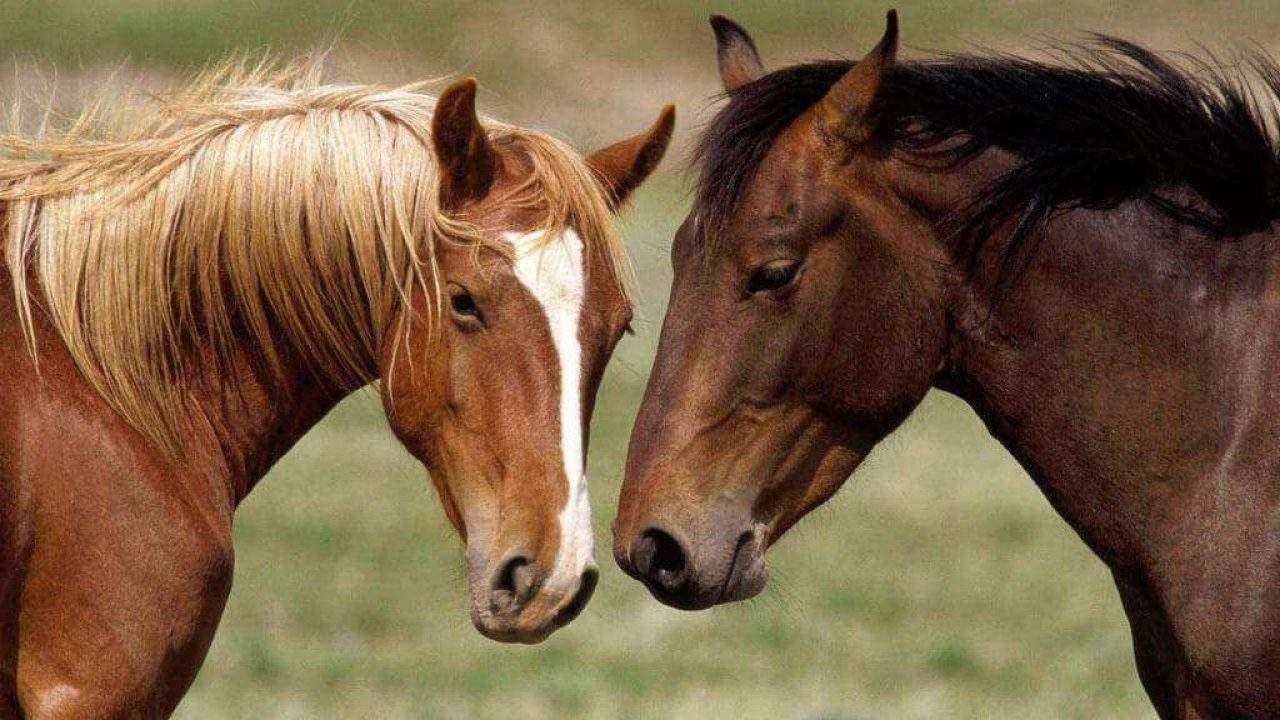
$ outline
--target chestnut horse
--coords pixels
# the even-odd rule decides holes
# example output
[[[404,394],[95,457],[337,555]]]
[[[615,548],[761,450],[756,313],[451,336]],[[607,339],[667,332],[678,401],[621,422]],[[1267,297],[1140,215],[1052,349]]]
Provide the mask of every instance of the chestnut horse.
[[[0,717],[155,717],[169,714],[193,679],[210,643],[232,582],[232,512],[269,468],[344,396],[377,379],[392,429],[429,471],[448,518],[465,540],[472,619],[482,634],[503,641],[536,642],[574,618],[590,597],[597,577],[584,471],[587,425],[604,366],[630,319],[625,254],[612,227],[611,212],[658,163],[673,130],[670,106],[651,129],[585,159],[547,135],[477,118],[474,80],[462,79],[436,98],[402,87],[322,85],[314,70],[232,66],[207,74],[192,88],[127,111],[115,130],[91,132],[93,117],[51,138],[4,137],[0,195],[7,263],[0,326]]]
[[[751,39],[728,19],[713,19],[728,102],[701,138],[695,207],[674,239],[675,281],[652,375],[632,437],[614,538],[616,560],[666,604],[693,609],[752,596],[766,583],[765,550],[807,512],[830,497],[876,444],[903,421],[932,386],[967,400],[1114,576],[1132,628],[1139,675],[1162,718],[1275,718],[1280,710],[1280,238],[1280,156],[1274,136],[1280,67],[1262,55],[1251,58],[1252,77],[1199,65],[1192,74],[1137,46],[1114,39],[1071,51],[1060,65],[1000,55],[962,55],[921,62],[896,62],[896,17],[877,48],[857,62],[818,62],[766,73]]]

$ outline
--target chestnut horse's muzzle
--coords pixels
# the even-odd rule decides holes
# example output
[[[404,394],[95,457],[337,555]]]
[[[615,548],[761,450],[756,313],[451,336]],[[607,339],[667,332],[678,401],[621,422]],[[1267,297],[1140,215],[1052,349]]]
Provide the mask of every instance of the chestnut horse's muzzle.
[[[512,552],[485,569],[475,568],[472,583],[471,614],[474,625],[482,634],[493,640],[531,644],[539,643],[556,630],[568,624],[578,616],[591,598],[600,575],[594,564],[590,564],[574,577],[562,579],[524,552]]]

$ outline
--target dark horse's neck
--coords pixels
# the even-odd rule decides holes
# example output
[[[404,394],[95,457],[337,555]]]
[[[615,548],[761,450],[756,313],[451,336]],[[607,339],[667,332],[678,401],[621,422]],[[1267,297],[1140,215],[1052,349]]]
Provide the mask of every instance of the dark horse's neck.
[[[993,289],[1003,275],[995,241],[989,243],[952,294],[950,351],[936,385],[963,397],[1034,478],[1052,502],[1097,553],[1113,566],[1155,559],[1163,535],[1191,530],[1196,518],[1179,516],[1178,504],[1193,495],[1221,490],[1210,502],[1229,504],[1235,501],[1228,489],[1271,483],[1278,457],[1270,455],[1280,418],[1280,375],[1271,371],[1280,355],[1280,261],[1273,235],[1218,240],[1170,219],[1140,199],[1106,210],[1067,209],[1053,216],[1022,269],[1003,292]],[[977,163],[948,179],[929,173],[927,199],[943,216],[957,208],[944,206],[1005,162]]]
[[[1216,239],[1171,220],[1139,199],[1108,210],[1067,209],[1052,217],[1025,268],[994,305],[992,299],[998,263],[994,252],[984,252],[953,294],[951,348],[937,385],[964,398],[1033,477],[1053,505],[1113,571],[1138,644],[1140,672],[1158,701],[1199,667],[1213,665],[1219,653],[1238,663],[1270,663],[1275,654],[1265,631],[1280,604],[1280,589],[1272,580],[1280,571],[1280,307],[1280,254],[1274,234]]]

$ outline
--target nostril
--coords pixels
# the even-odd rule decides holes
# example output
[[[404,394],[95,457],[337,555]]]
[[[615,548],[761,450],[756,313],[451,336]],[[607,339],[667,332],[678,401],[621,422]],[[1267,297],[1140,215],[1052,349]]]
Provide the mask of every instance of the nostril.
[[[637,538],[633,543],[630,554],[629,572],[643,579],[649,575],[657,547],[655,542],[647,531]]]
[[[686,560],[683,550],[677,541],[669,535],[659,530],[654,530],[654,541],[656,545],[656,549],[653,560],[654,570],[673,573],[681,572],[685,568]]]
[[[651,528],[643,532],[637,541],[634,553],[636,568],[643,576],[663,589],[674,592],[682,586],[687,576],[687,557],[680,543],[668,533],[658,528]]]
[[[534,574],[531,559],[522,553],[516,553],[508,557],[496,570],[491,585],[491,605],[495,611],[512,610],[519,608],[532,596],[534,588]]]

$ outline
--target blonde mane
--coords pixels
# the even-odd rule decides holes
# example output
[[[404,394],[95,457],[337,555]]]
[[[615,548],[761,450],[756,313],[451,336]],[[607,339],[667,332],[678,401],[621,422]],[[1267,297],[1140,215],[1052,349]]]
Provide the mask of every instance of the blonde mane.
[[[350,389],[375,380],[377,356],[394,314],[418,285],[434,318],[439,294],[436,248],[440,242],[491,242],[480,229],[443,213],[437,204],[438,176],[428,133],[435,98],[418,92],[425,83],[396,87],[325,84],[315,61],[286,65],[230,61],[203,73],[181,90],[87,112],[65,130],[36,137],[0,135],[0,202],[6,261],[30,352],[36,354],[33,308],[34,294],[84,377],[128,422],[161,447],[174,452],[190,407],[187,384],[197,349],[224,360],[248,345],[282,381],[286,357],[301,361],[322,382]],[[533,168],[531,178],[506,201],[545,210],[544,237],[554,238],[571,223],[594,251],[607,253],[619,281],[626,285],[626,259],[598,181],[577,153],[546,134],[485,120],[491,139],[523,151]]]

